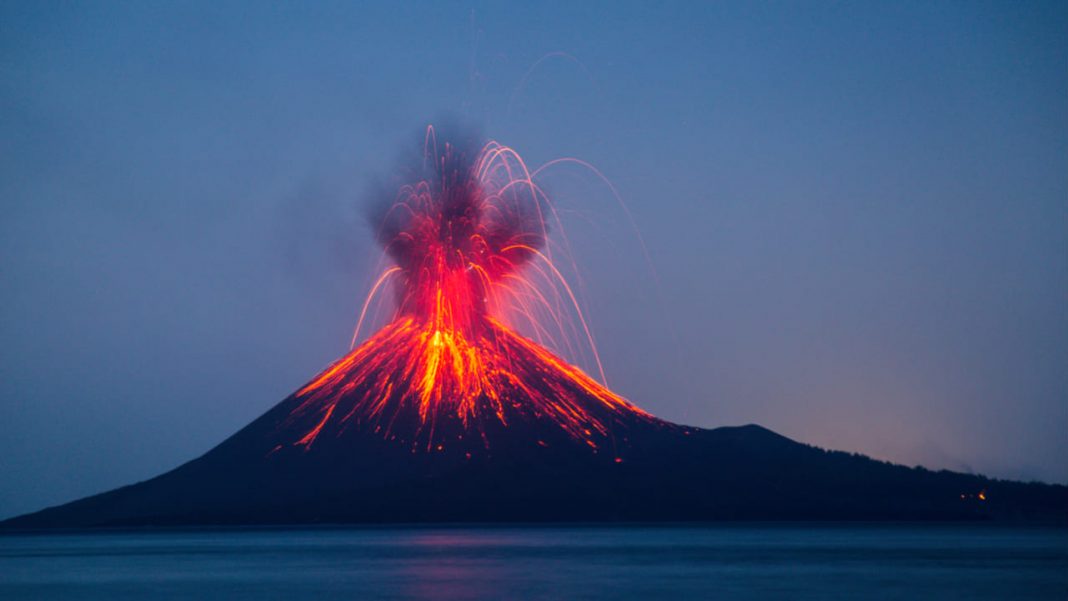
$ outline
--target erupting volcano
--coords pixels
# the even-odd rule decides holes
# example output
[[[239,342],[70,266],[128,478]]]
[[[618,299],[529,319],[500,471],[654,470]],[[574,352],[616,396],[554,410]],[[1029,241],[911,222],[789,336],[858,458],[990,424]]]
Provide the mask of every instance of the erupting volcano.
[[[299,403],[281,429],[301,435],[279,445],[308,448],[322,438],[344,436],[349,429],[371,432],[424,453],[462,448],[466,456],[490,450],[495,431],[502,436],[535,436],[529,443],[546,446],[559,432],[588,446],[591,452],[614,451],[632,423],[652,424],[657,420],[615,394],[538,343],[514,332],[508,322],[517,320],[540,338],[557,343],[572,340],[579,330],[596,360],[596,350],[575,295],[545,248],[553,209],[517,152],[491,141],[480,147],[437,140],[434,129],[428,129],[419,177],[402,185],[395,197],[374,218],[377,238],[393,265],[379,276],[362,310],[354,341],[377,291],[392,282],[396,296],[395,316],[387,326],[296,393]],[[537,428],[508,428],[512,424],[542,424]],[[575,314],[578,326],[567,319]]]
[[[557,261],[573,265],[556,211],[518,154],[506,146],[442,140],[430,129],[418,160],[370,219],[384,252],[383,268],[361,308],[352,341],[355,348],[286,399],[206,454],[154,479],[2,522],[6,529],[227,524],[362,523],[372,522],[689,521],[732,519],[959,519],[1032,518],[1065,520],[1066,487],[990,480],[984,477],[904,467],[797,443],[758,426],[706,429],[680,426],[655,418],[609,390],[583,310]],[[382,328],[355,347],[366,322],[381,322]],[[584,360],[598,371],[601,383],[574,365]],[[554,227],[563,241],[555,251],[549,233]]]

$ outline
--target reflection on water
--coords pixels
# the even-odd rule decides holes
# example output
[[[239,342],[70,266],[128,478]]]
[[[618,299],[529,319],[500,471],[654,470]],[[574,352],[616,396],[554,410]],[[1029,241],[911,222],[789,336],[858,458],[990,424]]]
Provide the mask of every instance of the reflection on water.
[[[1068,599],[1068,529],[930,525],[733,525],[712,527],[633,528],[409,528],[166,532],[0,537],[0,599],[132,599],[145,597],[175,599],[624,599],[785,598]]]

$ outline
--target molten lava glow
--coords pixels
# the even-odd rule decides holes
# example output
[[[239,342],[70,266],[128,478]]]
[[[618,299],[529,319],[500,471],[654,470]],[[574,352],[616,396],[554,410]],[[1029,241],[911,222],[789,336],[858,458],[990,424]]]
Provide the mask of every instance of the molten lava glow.
[[[589,329],[572,290],[555,264],[548,243],[549,224],[560,225],[554,210],[515,151],[493,142],[472,150],[436,142],[433,129],[428,129],[422,174],[400,188],[397,198],[383,211],[377,237],[392,265],[379,276],[361,310],[354,342],[380,289],[392,282],[396,293],[395,312],[391,322],[296,393],[296,405],[284,425],[299,425],[307,433],[291,444],[307,449],[328,432],[337,437],[350,428],[370,429],[388,439],[410,444],[413,450],[439,450],[466,437],[489,447],[487,432],[519,420],[547,422],[595,450],[603,441],[612,440],[611,428],[617,423],[655,420],[543,346],[540,342],[568,350],[583,341],[603,375]],[[515,324],[525,327],[538,342],[513,331]]]

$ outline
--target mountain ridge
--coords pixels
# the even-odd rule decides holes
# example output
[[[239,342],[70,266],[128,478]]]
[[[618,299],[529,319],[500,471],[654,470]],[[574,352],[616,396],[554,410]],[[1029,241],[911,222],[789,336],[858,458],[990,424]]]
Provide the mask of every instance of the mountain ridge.
[[[398,462],[397,455],[370,458],[382,468],[374,471],[365,460],[300,475],[306,454],[290,457],[296,464],[266,462],[241,472],[218,468],[216,452],[228,451],[240,434],[270,416],[269,412],[202,456],[154,478],[1,522],[2,531],[146,527],[409,523],[704,522],[742,520],[830,520],[1067,521],[1068,486],[1014,482],[921,467],[911,468],[841,451],[829,451],[794,441],[756,424],[709,429],[676,426],[631,448],[625,461],[590,454],[578,462],[570,451],[512,455],[475,462],[405,451],[409,461]],[[348,482],[355,466],[364,479],[357,483]],[[338,478],[333,487],[323,483]]]

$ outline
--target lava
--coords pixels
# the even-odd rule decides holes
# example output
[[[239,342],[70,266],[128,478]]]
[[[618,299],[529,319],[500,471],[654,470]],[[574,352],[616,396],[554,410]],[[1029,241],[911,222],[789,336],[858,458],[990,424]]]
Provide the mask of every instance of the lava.
[[[363,305],[353,339],[355,343],[373,302],[389,284],[395,290],[393,317],[389,323],[294,394],[296,405],[283,425],[304,433],[290,445],[308,450],[327,433],[339,437],[351,428],[373,431],[384,438],[410,445],[413,450],[438,451],[455,444],[490,446],[490,433],[518,422],[543,422],[595,451],[606,441],[614,441],[612,429],[621,422],[659,422],[547,348],[574,348],[576,339],[587,345],[604,380],[591,333],[573,291],[556,265],[548,242],[550,226],[561,227],[558,215],[516,151],[492,141],[479,147],[448,142],[439,147],[435,130],[428,128],[420,168],[376,217],[377,239],[391,265],[382,271]],[[531,339],[516,332],[519,325],[531,333]]]

